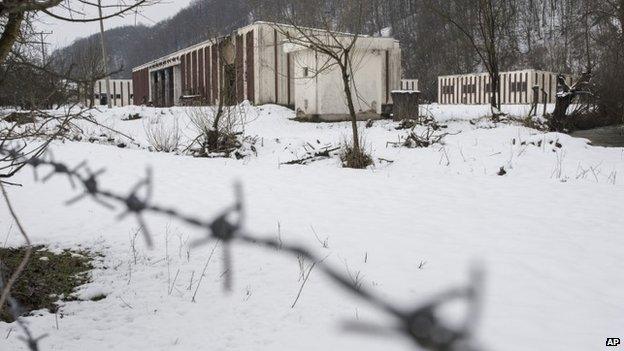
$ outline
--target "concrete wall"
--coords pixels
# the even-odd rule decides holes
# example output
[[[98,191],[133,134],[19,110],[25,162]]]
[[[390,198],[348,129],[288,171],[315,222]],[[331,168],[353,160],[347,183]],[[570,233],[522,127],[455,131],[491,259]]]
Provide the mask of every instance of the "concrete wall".
[[[181,72],[180,65],[177,65],[173,67],[173,72],[174,78],[173,76],[174,86],[174,105],[179,105],[179,99],[181,95],[182,97],[182,91]]]
[[[256,69],[257,73],[256,100],[258,104],[274,103],[284,105],[292,105],[294,102],[294,89],[292,55],[284,51],[284,44],[286,40],[285,33],[292,31],[283,26],[276,26],[265,23],[259,23],[255,25],[257,36],[257,51]]]
[[[295,105],[297,116],[305,118],[313,118],[317,117],[327,120],[345,120],[349,118],[349,112],[340,68],[327,56],[307,49],[293,51]],[[373,39],[372,45],[364,43],[352,52],[353,76],[354,86],[351,90],[355,109],[359,119],[378,118],[381,113],[382,104],[392,103],[390,91],[400,88],[400,47],[393,41],[385,46],[374,45],[374,40],[392,40],[390,39]]]

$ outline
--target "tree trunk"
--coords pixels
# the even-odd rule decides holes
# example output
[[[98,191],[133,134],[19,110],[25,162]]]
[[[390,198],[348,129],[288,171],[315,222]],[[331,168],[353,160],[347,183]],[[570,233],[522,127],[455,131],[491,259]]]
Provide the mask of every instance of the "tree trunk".
[[[584,90],[589,83],[591,78],[591,73],[588,72],[583,74],[581,78],[570,88],[565,81],[565,77],[560,74],[557,78],[558,87],[561,87],[561,92],[556,94],[556,100],[554,112],[548,119],[549,126],[551,130],[561,132],[566,128],[567,111],[576,96],[580,96],[584,94],[589,94],[589,92]]]
[[[572,101],[573,95],[571,92],[562,96],[557,95],[556,100],[555,108],[549,122],[551,130],[559,132],[563,131],[564,127],[564,122],[566,117],[566,113]]]
[[[349,66],[349,53],[345,51],[345,62],[340,64],[340,69],[341,69],[344,91],[346,96],[347,104],[349,110],[352,127],[353,141],[353,148],[355,152],[359,152],[360,150],[359,140],[357,126],[357,121],[356,114],[353,102],[352,93],[350,87],[351,85],[350,76],[348,72]]]
[[[88,85],[85,90],[89,95],[85,97],[89,102],[89,109],[91,109],[94,107],[95,101],[95,82],[89,82]]]
[[[498,72],[491,72],[490,75],[491,87],[490,85],[491,93],[491,99],[490,103],[492,108],[500,111],[500,80]]]
[[[25,15],[21,12],[9,14],[8,19],[1,37],[0,38],[0,64],[3,63],[9,54],[12,47],[14,43],[19,35],[24,16]]]

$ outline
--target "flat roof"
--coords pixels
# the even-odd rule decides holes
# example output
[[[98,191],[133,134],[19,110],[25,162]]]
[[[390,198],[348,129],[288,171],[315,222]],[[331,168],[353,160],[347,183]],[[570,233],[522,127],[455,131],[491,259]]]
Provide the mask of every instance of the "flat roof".
[[[135,67],[131,70],[134,72],[156,65],[164,61],[175,59],[185,53],[209,45],[214,44],[225,38],[229,37],[229,35],[223,35],[217,37],[211,38],[176,51],[156,59],[150,61]],[[231,32],[234,33],[239,31],[243,31],[251,27],[261,25],[280,26],[294,28],[296,28],[292,25],[274,22],[260,21],[256,21],[248,25],[239,28]],[[399,41],[391,37],[375,37],[368,35],[359,35],[360,37],[365,38],[392,40],[397,43]],[[321,31],[325,31],[327,30],[302,26],[298,28]],[[353,36],[353,33],[335,32],[336,34]]]
[[[535,72],[540,73],[561,74],[557,72],[541,70],[537,69],[528,68],[526,69],[506,71],[500,71],[499,74],[516,73]],[[460,77],[480,75],[489,75],[489,73],[487,72],[476,72],[472,73],[457,74],[449,75],[443,75],[437,77],[439,78],[449,78]],[[564,75],[571,75],[569,74],[565,74],[564,72]]]

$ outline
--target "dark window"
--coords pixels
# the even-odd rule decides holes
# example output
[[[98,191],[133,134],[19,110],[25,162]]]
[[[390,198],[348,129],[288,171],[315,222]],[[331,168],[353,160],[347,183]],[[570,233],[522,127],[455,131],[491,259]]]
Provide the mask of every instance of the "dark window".
[[[527,82],[525,81],[523,82],[512,82],[510,88],[512,93],[519,92],[526,92],[528,88]]]
[[[450,95],[454,94],[454,86],[452,85],[446,85],[442,87],[443,94]]]
[[[462,85],[462,92],[466,94],[472,94],[476,93],[476,84],[472,83],[474,84],[466,84]]]
[[[308,77],[309,75],[309,69],[308,67],[304,67],[303,70],[303,75],[304,77]]]

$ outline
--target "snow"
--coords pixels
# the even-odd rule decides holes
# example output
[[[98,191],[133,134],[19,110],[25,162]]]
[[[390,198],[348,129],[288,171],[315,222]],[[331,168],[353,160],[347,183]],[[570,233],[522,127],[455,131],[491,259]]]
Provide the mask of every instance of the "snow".
[[[395,148],[386,144],[405,134],[391,121],[375,121],[371,129],[359,124],[365,143],[375,160],[375,166],[365,170],[342,169],[337,158],[289,167],[280,163],[303,156],[310,146],[336,145],[350,137],[350,123],[301,123],[289,120],[295,113],[279,106],[248,107],[246,134],[258,137],[258,155],[242,159],[201,159],[180,155],[149,152],[144,125],[153,122],[179,125],[184,143],[193,138],[187,108],[123,107],[95,113],[96,120],[135,139],[125,148],[86,142],[55,142],[51,147],[55,158],[75,165],[86,159],[93,170],[105,168],[101,186],[126,194],[150,166],[155,179],[154,201],[200,218],[210,218],[234,201],[233,182],[243,183],[247,231],[258,236],[277,237],[279,228],[282,241],[307,245],[337,268],[361,273],[364,285],[402,306],[413,306],[446,289],[467,283],[469,270],[477,264],[485,268],[485,287],[481,317],[476,328],[479,343],[492,350],[558,349],[575,351],[600,349],[608,337],[623,337],[624,313],[623,249],[624,148],[591,147],[586,140],[555,133],[544,133],[517,125],[467,121],[487,115],[490,107],[423,105],[437,120],[448,124],[445,144],[423,149]],[[42,350],[336,350],[414,350],[413,344],[397,335],[375,337],[345,330],[344,322],[368,322],[388,327],[393,321],[337,287],[314,269],[295,308],[291,307],[300,285],[297,258],[252,246],[233,245],[234,285],[232,294],[223,293],[222,251],[218,247],[192,303],[199,276],[214,245],[192,247],[188,245],[205,234],[166,217],[147,217],[156,245],[151,251],[138,236],[134,252],[131,244],[138,225],[131,217],[118,222],[116,214],[86,200],[68,208],[62,204],[75,194],[65,178],[53,178],[45,184],[36,183],[28,170],[11,179],[25,186],[7,188],[33,244],[47,244],[55,248],[87,248],[105,254],[93,274],[93,282],[79,290],[84,301],[64,302],[58,329],[51,313],[25,318],[35,335],[49,334],[41,343]],[[27,350],[14,326],[0,322],[0,336],[14,330],[3,343],[9,350]],[[0,232],[12,226],[4,203],[0,207]],[[107,129],[81,123],[88,135],[111,134]],[[503,106],[503,112],[522,116],[529,106]],[[21,245],[20,235],[13,229],[8,238],[9,245]],[[461,308],[451,308],[446,318],[459,318]],[[139,120],[122,121],[135,112],[145,117]],[[95,303],[88,298],[104,294],[108,297]],[[327,249],[314,236],[327,240]],[[508,174],[496,176],[502,166]]]
[[[436,118],[439,121],[471,120],[493,115],[492,114],[490,105],[442,105],[435,103],[427,105],[421,106],[421,115],[429,114]],[[501,112],[508,114],[515,117],[526,117],[531,109],[531,105],[501,105]],[[550,113],[554,110],[555,104],[547,104],[547,112]],[[543,104],[539,104],[537,110],[540,115],[543,111]]]
[[[391,93],[408,94],[418,94],[421,92],[418,90],[392,90]]]

